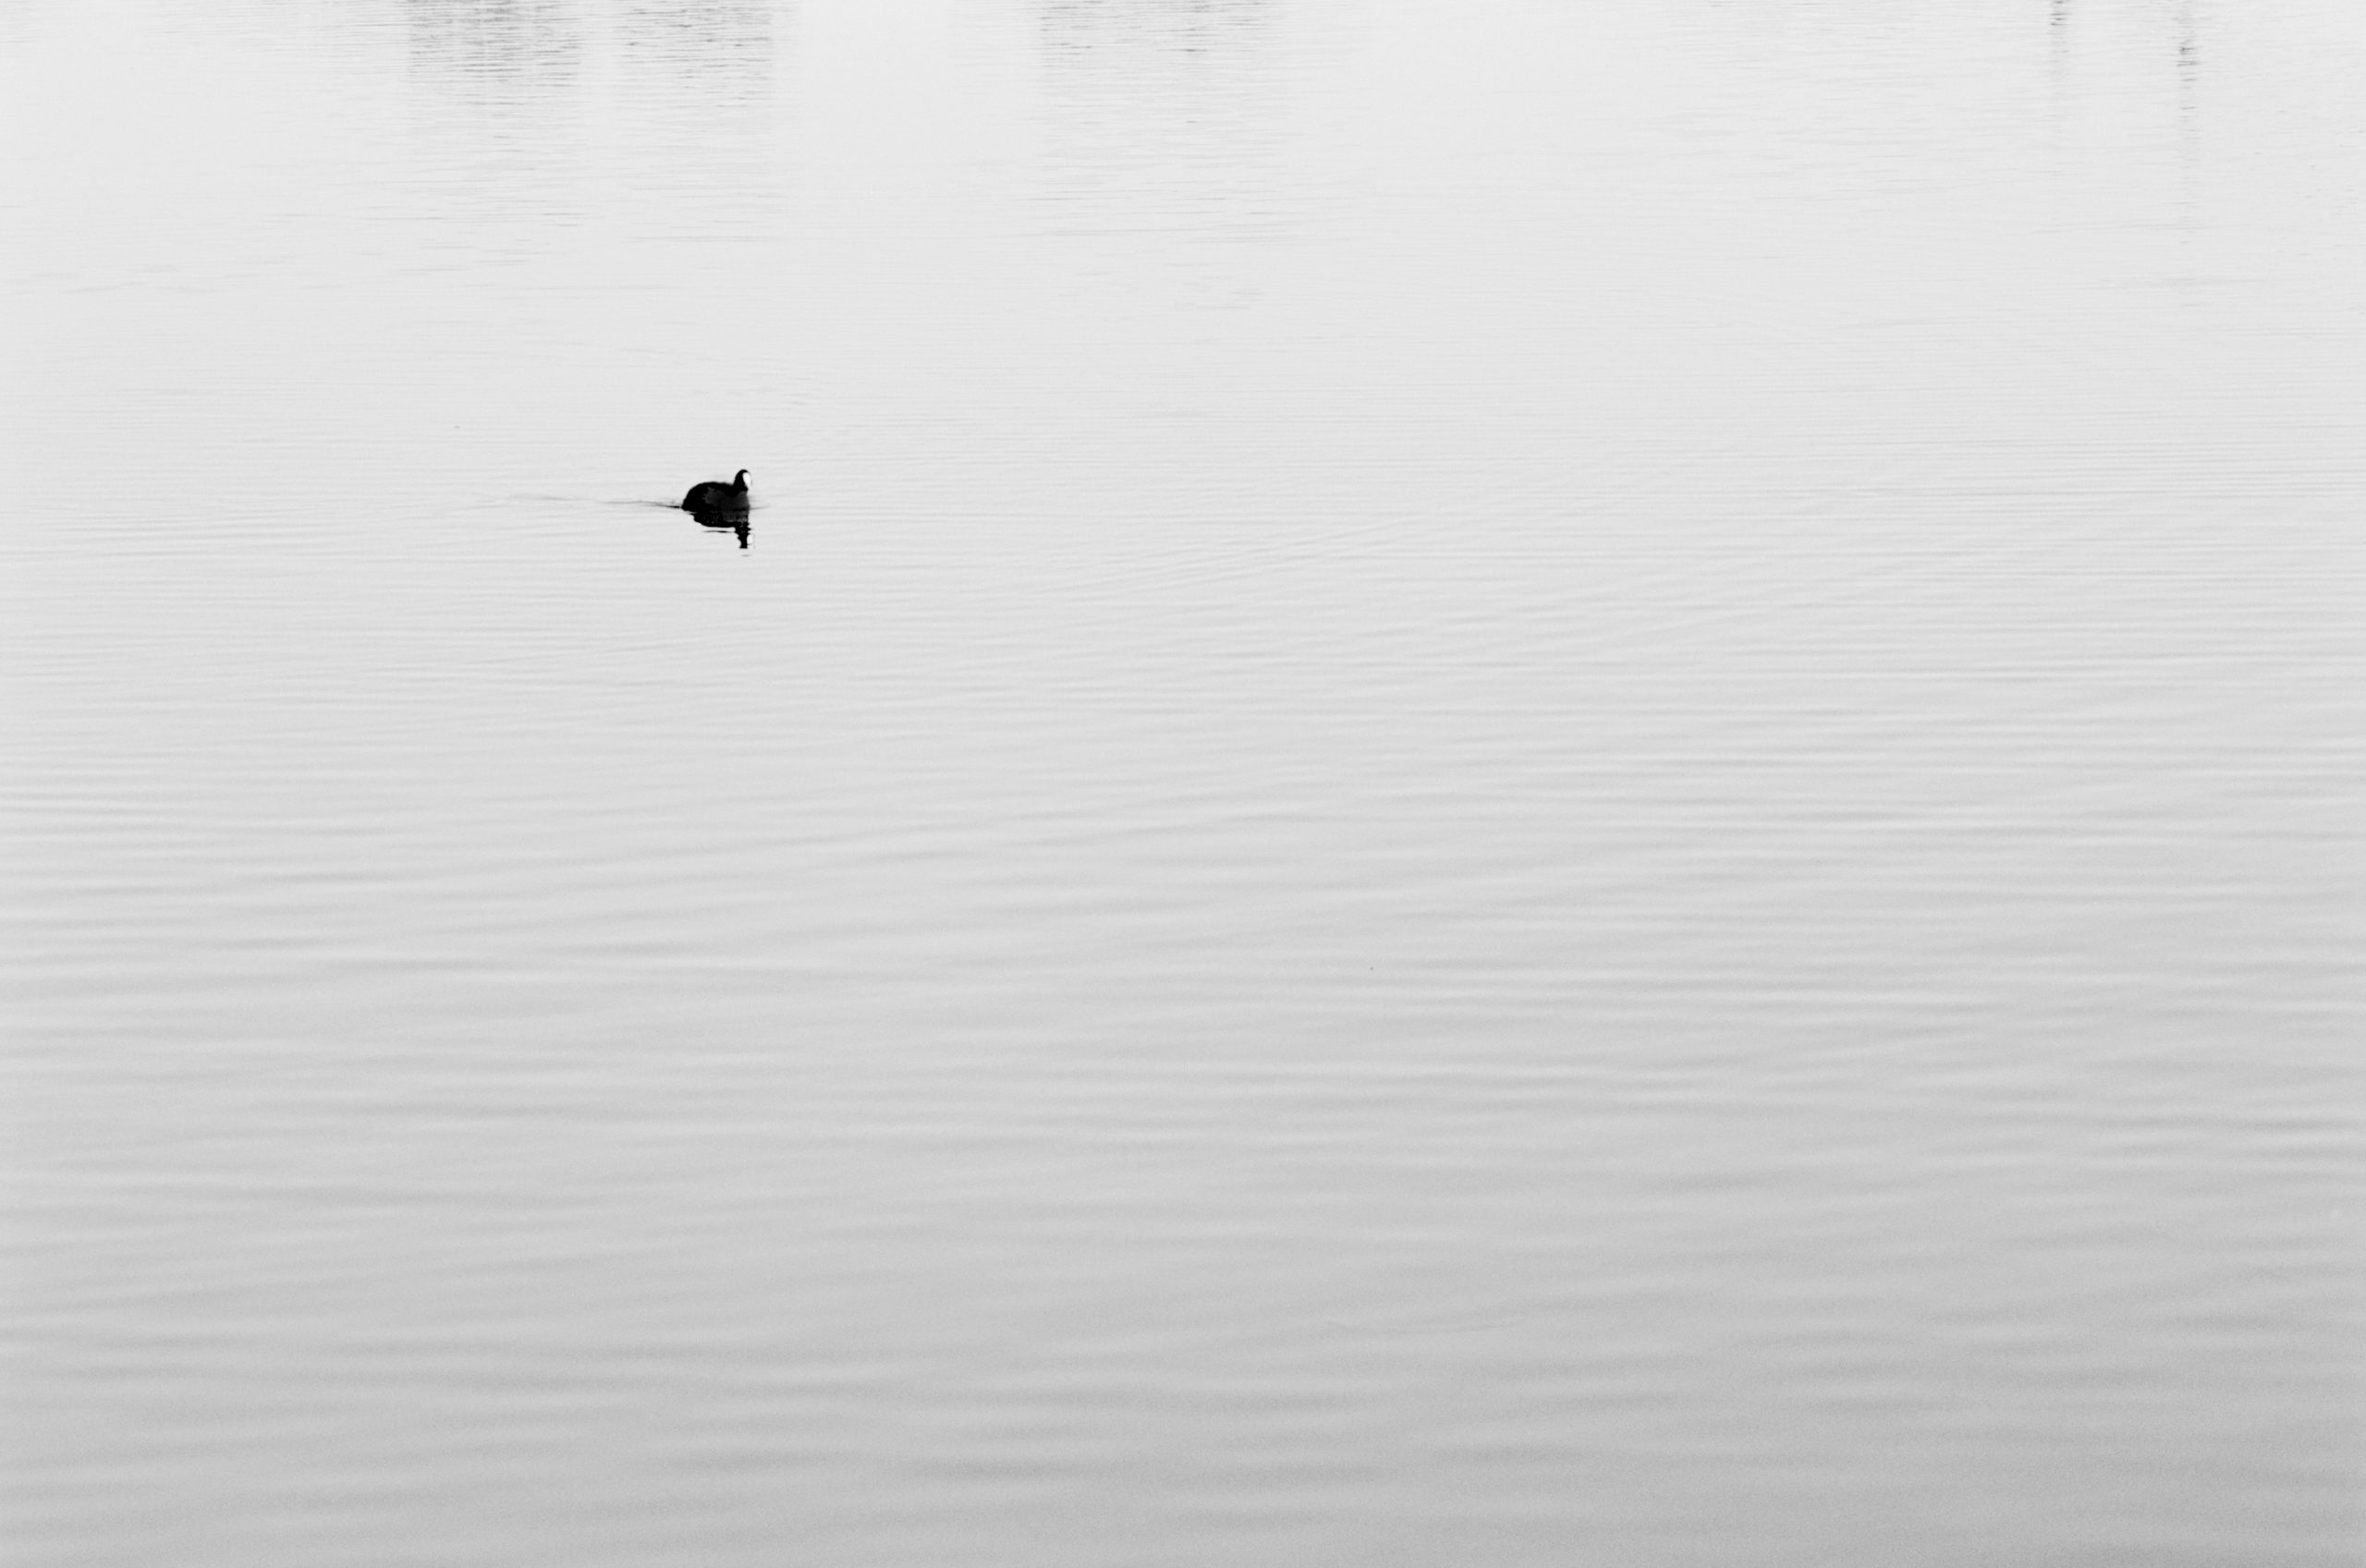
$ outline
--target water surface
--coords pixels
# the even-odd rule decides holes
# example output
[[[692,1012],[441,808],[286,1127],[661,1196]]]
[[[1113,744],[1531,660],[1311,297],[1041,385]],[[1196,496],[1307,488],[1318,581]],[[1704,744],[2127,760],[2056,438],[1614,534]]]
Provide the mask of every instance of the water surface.
[[[34,1],[0,18],[7,521],[0,538],[7,1014],[8,1557],[20,1564],[2344,1564],[2361,1549],[2358,1205],[2366,620],[2360,618],[2366,26],[2338,1],[2059,0],[1971,6],[1388,0]],[[744,466],[757,492],[748,551],[665,504]]]

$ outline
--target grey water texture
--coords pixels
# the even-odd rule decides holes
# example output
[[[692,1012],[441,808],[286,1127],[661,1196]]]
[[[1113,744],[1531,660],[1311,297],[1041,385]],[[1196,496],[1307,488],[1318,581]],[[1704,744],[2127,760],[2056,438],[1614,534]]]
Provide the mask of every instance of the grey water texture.
[[[2348,0],[2029,0],[1914,5],[1718,0],[23,0],[0,14],[0,1553],[13,1568],[2348,1568],[2366,1555],[2360,1209],[2366,912],[2365,13]],[[685,511],[687,488],[746,468],[751,505]]]

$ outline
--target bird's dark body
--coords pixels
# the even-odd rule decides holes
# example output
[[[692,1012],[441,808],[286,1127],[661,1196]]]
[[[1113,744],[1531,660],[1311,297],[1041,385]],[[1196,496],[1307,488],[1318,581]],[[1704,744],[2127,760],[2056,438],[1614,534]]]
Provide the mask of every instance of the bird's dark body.
[[[724,513],[745,510],[749,504],[748,470],[740,469],[732,482],[704,481],[691,487],[680,504],[682,509],[695,514],[709,513]]]

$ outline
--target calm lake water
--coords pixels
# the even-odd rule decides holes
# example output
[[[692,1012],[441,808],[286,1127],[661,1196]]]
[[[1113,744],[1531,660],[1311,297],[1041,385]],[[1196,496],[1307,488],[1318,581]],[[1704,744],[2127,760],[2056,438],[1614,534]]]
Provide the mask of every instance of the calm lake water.
[[[2349,0],[16,0],[0,18],[5,968],[6,1556],[12,1567],[1533,1565],[2348,1565],[2366,1553],[2360,1043],[2366,1020],[2366,11]],[[744,466],[757,495],[748,549],[665,504]]]

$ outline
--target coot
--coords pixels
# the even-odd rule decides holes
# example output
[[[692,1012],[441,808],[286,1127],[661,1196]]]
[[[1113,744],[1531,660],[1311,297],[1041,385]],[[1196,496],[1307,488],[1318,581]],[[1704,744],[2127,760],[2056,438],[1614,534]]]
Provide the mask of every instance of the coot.
[[[729,485],[720,481],[703,481],[692,487],[680,504],[682,509],[692,513],[719,512],[745,508],[748,504],[748,470],[740,469]]]

